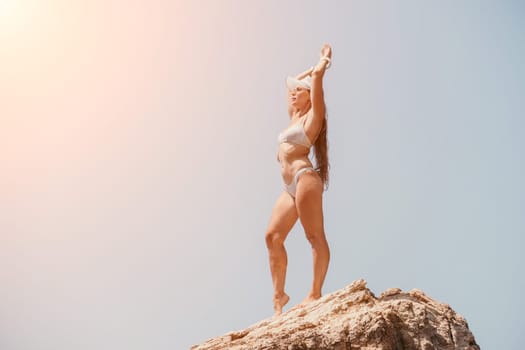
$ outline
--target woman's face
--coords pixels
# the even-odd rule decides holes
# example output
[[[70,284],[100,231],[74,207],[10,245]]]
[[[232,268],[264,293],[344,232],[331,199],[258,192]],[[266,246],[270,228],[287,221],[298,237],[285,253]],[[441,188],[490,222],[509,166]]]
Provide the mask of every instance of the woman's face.
[[[298,86],[293,89],[289,91],[288,95],[289,99],[289,104],[294,107],[298,109],[302,109],[304,106],[310,102],[310,91],[304,87]]]

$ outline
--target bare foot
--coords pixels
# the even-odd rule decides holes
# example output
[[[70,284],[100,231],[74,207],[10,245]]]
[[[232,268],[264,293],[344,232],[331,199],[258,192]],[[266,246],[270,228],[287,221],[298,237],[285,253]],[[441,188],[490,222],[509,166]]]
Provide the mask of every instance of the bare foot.
[[[280,296],[274,297],[274,312],[275,310],[274,316],[278,316],[282,314],[282,310],[285,304],[286,305],[287,304],[290,298],[289,297],[285,292],[284,294]]]
[[[305,307],[310,303],[321,298],[321,295],[319,295],[309,294],[302,302],[292,307],[289,311],[294,311],[299,309],[303,309]]]
[[[321,298],[321,295],[319,294],[310,294],[298,305],[301,307],[303,307],[312,302]]]

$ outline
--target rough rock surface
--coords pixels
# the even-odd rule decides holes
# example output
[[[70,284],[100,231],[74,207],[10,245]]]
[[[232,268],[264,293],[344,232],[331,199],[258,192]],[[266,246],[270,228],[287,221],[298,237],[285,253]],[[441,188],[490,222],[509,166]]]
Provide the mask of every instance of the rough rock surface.
[[[200,345],[193,346],[190,350],[268,350],[272,349],[303,350],[312,349],[321,350],[380,349],[385,350],[396,349],[459,349],[480,350],[464,318],[458,314],[448,305],[436,302],[417,289],[405,293],[396,288],[386,290],[377,298],[366,286],[366,281],[361,279],[302,308],[293,308],[280,316],[266,319],[243,330],[229,333],[223,336],[211,339]]]

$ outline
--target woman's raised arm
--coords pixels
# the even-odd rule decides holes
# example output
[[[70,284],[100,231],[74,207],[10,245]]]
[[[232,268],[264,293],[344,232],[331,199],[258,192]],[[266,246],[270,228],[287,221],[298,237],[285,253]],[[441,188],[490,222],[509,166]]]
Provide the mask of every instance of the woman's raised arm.
[[[305,126],[307,133],[310,133],[309,138],[312,134],[317,136],[322,127],[326,112],[326,108],[324,99],[323,82],[324,73],[331,59],[332,52],[331,48],[328,44],[324,44],[321,50],[321,56],[319,61],[314,68],[311,74],[312,78],[310,95],[312,106],[313,116]]]
[[[299,80],[300,80],[306,77],[307,76],[311,75],[314,69],[313,65],[312,67],[296,76],[295,78]]]

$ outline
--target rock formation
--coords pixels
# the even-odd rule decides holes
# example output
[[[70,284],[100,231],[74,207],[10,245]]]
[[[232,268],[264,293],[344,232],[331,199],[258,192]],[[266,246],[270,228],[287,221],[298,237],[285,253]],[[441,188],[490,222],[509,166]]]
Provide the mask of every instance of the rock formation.
[[[320,299],[303,307],[292,308],[283,315],[266,319],[243,330],[229,333],[223,336],[211,339],[200,345],[193,346],[190,350],[271,350],[275,349],[298,350],[340,350],[361,349],[365,350],[380,349],[384,350],[435,349],[458,349],[479,350],[473,335],[469,330],[467,322],[448,305],[436,302],[417,289],[405,293],[396,288],[386,290],[377,298],[366,286],[366,281],[361,279],[340,290],[324,296]]]

